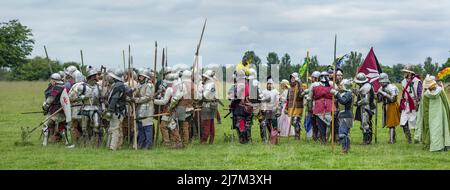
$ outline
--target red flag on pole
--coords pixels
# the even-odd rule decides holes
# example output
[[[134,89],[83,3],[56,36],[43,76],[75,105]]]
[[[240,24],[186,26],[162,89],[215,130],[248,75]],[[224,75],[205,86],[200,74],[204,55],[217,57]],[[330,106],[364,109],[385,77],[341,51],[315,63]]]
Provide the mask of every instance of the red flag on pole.
[[[359,67],[358,72],[358,73],[361,72],[365,74],[369,80],[369,81],[373,86],[375,92],[376,94],[381,86],[378,80],[379,78],[379,74],[383,72],[382,71],[379,63],[375,55],[372,47],[366,57],[363,64]]]

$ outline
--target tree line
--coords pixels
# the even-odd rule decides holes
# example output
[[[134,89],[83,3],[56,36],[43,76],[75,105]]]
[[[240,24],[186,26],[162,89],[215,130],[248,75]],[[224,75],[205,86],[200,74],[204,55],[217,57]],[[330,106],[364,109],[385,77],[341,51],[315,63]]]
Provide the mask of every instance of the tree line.
[[[51,66],[54,71],[60,71],[70,65],[74,65],[81,70],[86,70],[86,68],[81,68],[80,62],[62,62],[55,60],[48,60],[45,58],[37,56],[33,58],[27,58],[32,52],[34,45],[32,30],[26,26],[22,25],[18,20],[10,20],[9,22],[0,22],[0,80],[47,80],[51,74],[49,67]],[[272,65],[278,65],[280,79],[288,79],[290,74],[294,72],[298,72],[300,67],[304,62],[307,57],[301,57],[295,61],[291,57],[288,53],[284,53],[281,57],[275,52],[269,52],[263,61],[254,51],[248,51],[252,58],[251,63],[259,72],[271,73]],[[442,69],[450,66],[450,58],[444,63],[433,62],[432,57],[427,57],[423,63],[417,64],[413,64],[413,71],[424,78],[426,74],[436,75]],[[355,76],[358,68],[364,61],[362,52],[352,51],[348,55],[341,67],[345,78],[351,78]],[[400,82],[403,78],[402,74],[400,70],[404,68],[405,64],[398,63],[391,66],[381,64],[382,71],[388,74],[392,82]],[[307,71],[310,73],[314,71],[324,71],[331,67],[331,65],[320,65],[316,55],[312,55],[310,58]],[[222,66],[222,70],[230,70],[235,69]],[[306,81],[306,74],[301,79]],[[450,77],[443,79],[447,82]]]

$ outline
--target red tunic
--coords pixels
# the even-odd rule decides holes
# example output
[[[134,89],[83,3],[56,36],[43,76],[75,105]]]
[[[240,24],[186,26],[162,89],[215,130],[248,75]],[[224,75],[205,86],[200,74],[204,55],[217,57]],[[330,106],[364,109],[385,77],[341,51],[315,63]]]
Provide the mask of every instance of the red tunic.
[[[332,101],[333,94],[332,96],[331,92],[332,86],[327,87],[325,86],[317,86],[313,87],[313,95],[314,103],[313,114],[318,115],[316,114],[325,113],[331,113],[334,106],[335,106]]]

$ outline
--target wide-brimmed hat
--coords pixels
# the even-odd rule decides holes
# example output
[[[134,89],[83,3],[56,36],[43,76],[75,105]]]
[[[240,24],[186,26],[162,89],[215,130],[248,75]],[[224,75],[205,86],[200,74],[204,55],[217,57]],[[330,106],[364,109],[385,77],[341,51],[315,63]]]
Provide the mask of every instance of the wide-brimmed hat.
[[[280,83],[281,86],[285,85],[283,86],[285,86],[289,89],[290,88],[289,81],[285,79],[283,79]]]
[[[290,77],[290,78],[294,77],[294,80],[298,82],[301,82],[299,75],[297,72],[295,72],[291,74]]]
[[[123,81],[122,74],[123,76],[123,74],[121,70],[110,69],[107,73],[107,75],[115,79],[116,80],[124,82]]]
[[[428,89],[432,87],[437,85],[437,83],[434,78],[433,76],[427,75],[427,76],[424,81],[423,86],[426,89]]]
[[[401,72],[406,72],[414,74],[416,73],[413,71],[412,70],[412,65],[405,65],[404,69],[401,70]]]

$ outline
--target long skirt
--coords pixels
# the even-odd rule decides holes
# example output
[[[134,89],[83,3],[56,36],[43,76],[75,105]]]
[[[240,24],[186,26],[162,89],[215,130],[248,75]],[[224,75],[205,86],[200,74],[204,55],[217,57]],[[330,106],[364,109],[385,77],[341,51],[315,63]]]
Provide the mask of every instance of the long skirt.
[[[386,104],[386,116],[385,114],[386,121],[385,126],[389,128],[398,126],[400,123],[400,111],[398,102],[394,102],[392,103]]]
[[[290,122],[291,118],[286,114],[285,113],[285,107],[284,105],[281,116],[278,119],[278,128],[280,131],[279,135],[285,137],[287,137],[289,132],[289,127],[291,128],[290,131],[290,136],[295,136],[295,131],[294,127],[290,125]]]

